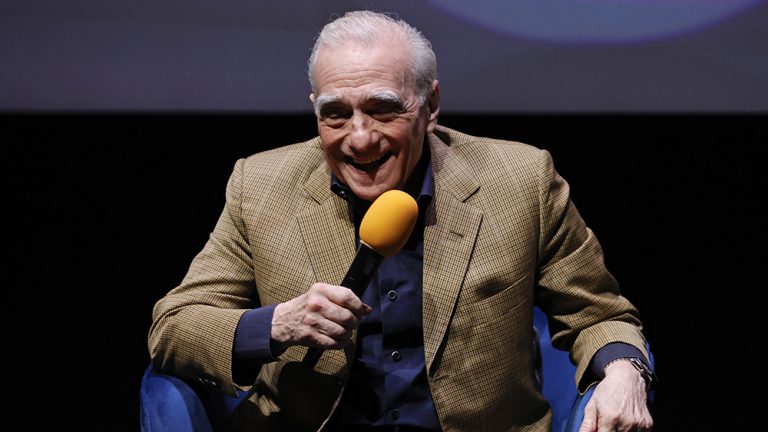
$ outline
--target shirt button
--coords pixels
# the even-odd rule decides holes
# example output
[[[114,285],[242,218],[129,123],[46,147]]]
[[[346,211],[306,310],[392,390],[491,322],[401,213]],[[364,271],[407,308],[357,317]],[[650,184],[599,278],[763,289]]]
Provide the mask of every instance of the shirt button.
[[[391,290],[387,293],[387,298],[388,296],[389,300],[394,301],[397,297],[398,295],[396,291],[392,290]]]
[[[401,360],[402,357],[400,352],[398,351],[393,351],[391,354],[391,356],[394,361],[398,361]]]
[[[400,417],[400,413],[398,409],[394,409],[390,412],[390,416],[392,420],[398,420]]]

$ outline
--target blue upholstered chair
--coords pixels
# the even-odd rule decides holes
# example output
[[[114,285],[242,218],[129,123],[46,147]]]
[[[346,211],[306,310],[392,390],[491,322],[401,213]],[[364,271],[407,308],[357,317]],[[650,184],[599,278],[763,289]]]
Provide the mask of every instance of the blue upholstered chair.
[[[244,391],[237,397],[228,396],[214,389],[185,381],[176,377],[155,372],[151,365],[146,369],[141,383],[140,398],[140,418],[142,432],[205,432],[212,431],[212,424],[216,424],[233,412],[238,403],[247,396]],[[575,368],[571,363],[566,352],[557,350],[551,346],[547,320],[543,312],[535,307],[534,314],[534,324],[538,333],[539,348],[541,352],[541,370],[542,392],[550,403],[553,413],[553,432],[577,432],[583,419],[584,409],[592,394],[593,386],[583,396],[577,392],[574,381]],[[653,365],[654,360],[651,354],[650,361]]]

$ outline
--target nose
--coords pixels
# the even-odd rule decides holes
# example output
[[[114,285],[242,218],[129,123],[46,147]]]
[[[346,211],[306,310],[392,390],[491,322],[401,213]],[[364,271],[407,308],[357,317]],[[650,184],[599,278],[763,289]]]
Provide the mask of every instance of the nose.
[[[366,152],[377,143],[379,134],[375,129],[374,123],[372,118],[359,110],[355,110],[352,115],[351,122],[352,131],[349,135],[349,145],[354,152],[361,153]]]

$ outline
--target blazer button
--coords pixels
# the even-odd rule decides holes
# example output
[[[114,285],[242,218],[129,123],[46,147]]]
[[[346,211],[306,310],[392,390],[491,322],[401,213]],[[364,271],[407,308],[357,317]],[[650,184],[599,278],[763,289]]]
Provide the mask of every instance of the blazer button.
[[[391,354],[391,356],[394,361],[398,361],[401,360],[401,353],[398,351],[393,351]]]
[[[388,299],[392,301],[394,301],[397,297],[398,295],[396,291],[392,290],[390,290],[387,294]]]
[[[400,413],[398,409],[393,409],[390,413],[390,418],[393,420],[398,420],[400,417]]]

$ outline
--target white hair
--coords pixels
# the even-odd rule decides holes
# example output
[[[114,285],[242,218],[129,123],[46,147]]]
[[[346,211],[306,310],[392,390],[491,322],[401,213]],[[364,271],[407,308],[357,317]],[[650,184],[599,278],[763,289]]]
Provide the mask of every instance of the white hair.
[[[437,77],[437,71],[436,58],[429,41],[415,28],[401,19],[383,13],[370,11],[352,11],[332,21],[324,26],[317,37],[308,62],[308,76],[313,93],[317,93],[314,77],[314,68],[320,48],[337,48],[348,42],[353,42],[367,46],[373,46],[394,36],[400,37],[406,45],[410,52],[409,68],[415,91],[421,103],[424,103],[431,90],[432,84]]]

